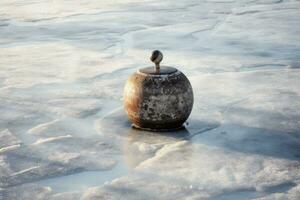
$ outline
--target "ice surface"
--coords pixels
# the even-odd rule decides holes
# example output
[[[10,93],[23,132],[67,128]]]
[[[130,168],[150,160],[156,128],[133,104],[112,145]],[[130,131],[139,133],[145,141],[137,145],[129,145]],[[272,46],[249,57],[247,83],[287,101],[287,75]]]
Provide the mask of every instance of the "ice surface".
[[[230,200],[257,199],[263,200],[284,199],[300,200],[300,20],[300,0],[189,0],[183,1],[131,0],[95,1],[1,0],[0,8],[0,200],[68,199],[191,199]],[[193,111],[184,130],[170,133],[153,133],[132,129],[122,108],[122,91],[128,76],[139,68],[151,65],[149,60],[150,52],[159,48],[164,54],[163,64],[177,67],[187,75],[193,87],[195,101]]]

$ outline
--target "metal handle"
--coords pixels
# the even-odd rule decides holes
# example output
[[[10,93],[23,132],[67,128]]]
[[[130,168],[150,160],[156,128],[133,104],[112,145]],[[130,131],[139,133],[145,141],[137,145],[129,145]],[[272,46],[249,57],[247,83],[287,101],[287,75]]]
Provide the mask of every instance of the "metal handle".
[[[154,50],[156,51],[153,51],[151,56],[150,59],[151,61],[155,63],[156,70],[157,72],[160,68],[160,62],[161,62],[163,58],[163,54],[158,50]]]

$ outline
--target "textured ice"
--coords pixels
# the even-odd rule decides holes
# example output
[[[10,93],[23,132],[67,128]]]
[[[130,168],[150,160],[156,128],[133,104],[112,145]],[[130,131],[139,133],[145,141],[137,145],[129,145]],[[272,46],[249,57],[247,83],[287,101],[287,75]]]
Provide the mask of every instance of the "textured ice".
[[[0,200],[17,200],[48,199],[52,200],[133,199],[191,199],[232,200],[255,199],[260,200],[287,199],[300,200],[300,20],[300,1],[294,0],[197,0],[175,1],[139,0],[89,1],[1,0],[0,5]],[[151,65],[148,57],[153,49],[160,49],[164,54],[163,64],[175,66],[186,74],[190,80],[194,91],[195,104],[185,129],[170,133],[153,133],[132,129],[122,108],[122,91],[128,76],[139,68]]]

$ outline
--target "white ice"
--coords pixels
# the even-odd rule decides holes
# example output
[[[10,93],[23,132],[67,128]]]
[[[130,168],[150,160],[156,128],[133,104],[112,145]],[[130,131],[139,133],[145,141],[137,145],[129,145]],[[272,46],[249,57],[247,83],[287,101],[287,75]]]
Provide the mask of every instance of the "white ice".
[[[93,0],[76,1],[40,0],[1,0],[0,5],[0,200],[20,200],[45,199],[58,200],[127,199],[194,199],[229,200],[258,199],[262,200],[285,199],[300,200],[300,0],[188,0],[184,1],[132,0],[99,1]],[[153,49],[160,49],[164,54],[163,64],[175,66],[188,76],[193,88],[195,101],[193,111],[184,130],[171,133],[152,133],[132,129],[122,108],[122,91],[128,76],[139,68],[150,65],[149,56]]]

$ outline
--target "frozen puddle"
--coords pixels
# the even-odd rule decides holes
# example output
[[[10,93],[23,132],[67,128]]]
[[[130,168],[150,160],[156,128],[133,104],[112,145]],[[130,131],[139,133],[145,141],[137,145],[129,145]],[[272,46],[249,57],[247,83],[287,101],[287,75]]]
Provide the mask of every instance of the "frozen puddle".
[[[47,187],[51,187],[51,189],[55,192],[59,193],[60,192],[83,191],[91,187],[99,186],[104,184],[106,182],[112,181],[112,180],[127,174],[129,172],[127,166],[126,166],[121,158],[116,165],[111,170],[97,171],[87,171],[79,173],[64,176],[60,177],[52,178],[36,182],[38,184]]]

